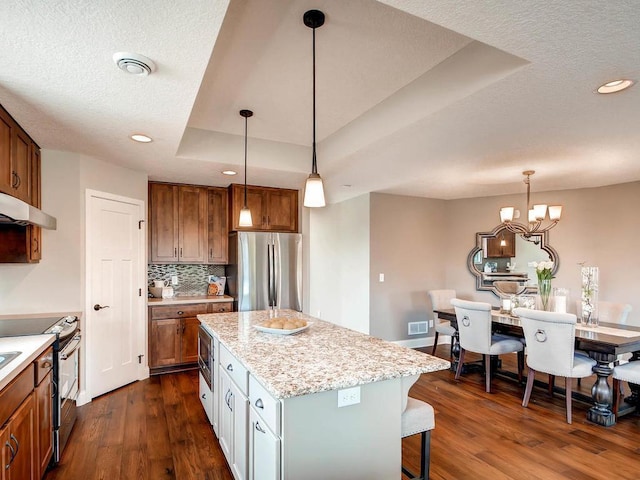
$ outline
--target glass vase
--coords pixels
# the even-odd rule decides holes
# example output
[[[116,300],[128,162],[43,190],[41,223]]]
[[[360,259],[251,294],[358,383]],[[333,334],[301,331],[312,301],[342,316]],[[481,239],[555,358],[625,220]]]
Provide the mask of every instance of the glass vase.
[[[550,306],[549,302],[551,290],[551,279],[540,279],[539,282],[538,288],[543,310],[548,311]]]
[[[598,327],[598,294],[599,272],[598,267],[582,267],[581,272],[582,281],[581,300],[581,319],[582,323],[589,327]]]

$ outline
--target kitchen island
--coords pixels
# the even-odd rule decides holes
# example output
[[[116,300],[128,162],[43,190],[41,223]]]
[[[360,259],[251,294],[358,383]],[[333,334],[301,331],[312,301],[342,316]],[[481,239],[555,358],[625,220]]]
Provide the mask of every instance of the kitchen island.
[[[409,388],[421,374],[449,368],[448,361],[406,348],[290,310],[197,315],[198,319],[219,344],[219,348],[214,354],[214,394],[218,399],[217,435],[235,478],[312,479],[373,479],[400,478],[401,460],[401,418]],[[294,335],[279,335],[257,331],[255,325],[273,316],[298,318],[308,321],[308,328]]]

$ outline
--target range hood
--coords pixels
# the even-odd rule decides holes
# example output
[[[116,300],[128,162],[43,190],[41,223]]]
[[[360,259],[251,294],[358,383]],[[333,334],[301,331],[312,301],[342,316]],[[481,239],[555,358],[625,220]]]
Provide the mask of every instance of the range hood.
[[[19,199],[0,192],[0,224],[12,224],[24,226],[33,225],[48,229],[55,230],[57,226],[57,222],[56,218],[47,214],[38,208],[34,207]]]

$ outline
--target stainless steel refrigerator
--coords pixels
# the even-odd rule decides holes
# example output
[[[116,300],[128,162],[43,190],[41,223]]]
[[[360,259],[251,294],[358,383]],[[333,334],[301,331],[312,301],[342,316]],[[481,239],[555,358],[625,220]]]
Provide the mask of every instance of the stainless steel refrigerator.
[[[238,311],[262,310],[272,308],[302,311],[302,234],[255,232],[237,232],[229,236],[229,263],[226,274],[229,292],[235,299]]]

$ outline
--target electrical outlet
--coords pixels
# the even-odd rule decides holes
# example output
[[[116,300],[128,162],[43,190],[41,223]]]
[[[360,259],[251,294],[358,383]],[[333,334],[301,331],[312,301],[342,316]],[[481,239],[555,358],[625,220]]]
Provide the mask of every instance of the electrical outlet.
[[[360,393],[361,389],[360,386],[350,388],[346,389],[338,390],[338,408],[356,404],[360,403]]]
[[[321,319],[321,312],[319,309],[317,312],[317,318],[320,319]]]
[[[176,275],[172,275],[171,278],[171,284],[175,286],[176,285],[178,285],[178,276]]]
[[[434,326],[434,320],[429,320],[429,328],[433,328]]]
[[[385,277],[384,273],[380,273],[379,276],[379,282],[382,283],[385,281]]]

